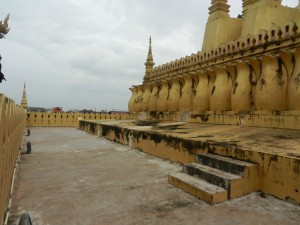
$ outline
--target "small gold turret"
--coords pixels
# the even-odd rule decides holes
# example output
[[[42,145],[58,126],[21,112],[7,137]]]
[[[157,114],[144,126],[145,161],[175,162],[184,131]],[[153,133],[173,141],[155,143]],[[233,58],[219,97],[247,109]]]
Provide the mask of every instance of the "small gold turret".
[[[216,19],[223,18],[229,18],[229,10],[230,6],[227,4],[227,0],[212,0],[211,7],[209,7],[209,21]]]
[[[147,82],[148,81],[150,77],[150,73],[152,70],[155,64],[153,61],[152,48],[152,42],[151,37],[150,35],[149,44],[149,48],[147,57],[147,61],[145,63],[146,69],[144,78],[144,82]]]
[[[24,82],[23,96],[22,94],[22,96],[21,107],[25,109],[26,110],[28,110],[28,106],[26,94],[26,86]]]

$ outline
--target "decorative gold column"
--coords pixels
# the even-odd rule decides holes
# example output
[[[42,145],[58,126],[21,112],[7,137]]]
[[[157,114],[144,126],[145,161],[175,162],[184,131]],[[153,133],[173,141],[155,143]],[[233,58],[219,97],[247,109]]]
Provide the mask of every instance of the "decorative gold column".
[[[135,112],[134,107],[135,101],[134,103],[136,96],[137,98],[137,92],[136,88],[133,87],[128,89],[130,90],[132,94],[130,99],[128,103],[128,111],[131,112]]]
[[[295,50],[294,54],[291,55],[291,59],[293,59],[288,61],[292,63],[290,65],[286,64],[287,70],[289,73],[288,87],[287,96],[287,106],[288,110],[295,111],[300,111],[300,49],[299,47]],[[283,55],[280,56],[283,58]]]
[[[192,88],[193,84],[193,80],[191,76],[189,75],[184,77],[184,84],[182,90],[182,94],[179,103],[179,110],[180,112],[187,111],[192,111],[193,103],[193,90]]]
[[[168,111],[167,104],[168,97],[169,91],[169,86],[167,81],[166,80],[162,80],[161,83],[161,89],[159,93],[157,105],[157,111],[160,112],[166,112]]]
[[[141,102],[141,111],[144,112],[148,111],[148,103],[151,93],[151,86],[147,84],[142,85],[144,86],[144,91]]]
[[[151,112],[156,112],[157,110],[158,95],[159,91],[159,85],[160,87],[159,83],[150,84],[152,85],[152,91],[149,98],[148,105],[148,111]]]
[[[181,86],[179,79],[175,79],[177,78],[170,80],[171,88],[169,94],[168,103],[167,101],[168,111],[171,112],[176,112],[180,109],[179,108],[180,92]]]
[[[237,76],[232,88],[231,99],[231,106],[233,111],[249,111],[254,110],[254,105],[252,91],[252,84],[251,86],[252,78],[252,74],[251,70],[250,65],[244,62],[240,61],[238,61],[237,63],[236,61],[236,66]]]
[[[227,111],[231,110],[231,97],[232,83],[232,79],[230,75],[227,71],[225,67],[215,67],[215,81],[211,90],[210,106],[210,110],[213,111]]]
[[[210,79],[207,73],[203,72],[201,72],[197,75],[198,77],[198,83],[195,89],[195,93],[193,99],[193,111],[208,111],[210,107]]]
[[[260,76],[257,82],[255,92],[256,90],[255,98],[256,110],[287,110],[287,99],[286,101],[287,93],[286,95],[287,89],[287,73],[285,68],[281,60],[277,57],[266,55],[262,56],[262,71]]]
[[[141,110],[141,105],[143,93],[143,87],[141,86],[135,86],[137,90],[137,94],[135,99],[134,102],[134,112],[140,112]]]

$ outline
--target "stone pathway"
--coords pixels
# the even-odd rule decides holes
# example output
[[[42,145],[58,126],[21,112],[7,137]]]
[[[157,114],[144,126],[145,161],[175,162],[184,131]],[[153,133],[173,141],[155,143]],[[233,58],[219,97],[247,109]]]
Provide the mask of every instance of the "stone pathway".
[[[136,150],[110,142],[106,140],[73,128],[31,128],[31,136],[26,139],[32,142],[32,154],[21,156],[17,172],[10,219],[8,224],[17,225],[21,213],[29,212],[34,225],[63,225],[67,224],[90,225],[112,224],[116,225],[131,224],[141,225],[141,224],[216,225],[239,224],[252,225],[295,225],[300,224],[300,207],[279,200],[273,197],[256,193],[224,203],[211,206],[174,187],[167,182],[167,175],[172,172],[180,170],[180,165],[148,155]]]

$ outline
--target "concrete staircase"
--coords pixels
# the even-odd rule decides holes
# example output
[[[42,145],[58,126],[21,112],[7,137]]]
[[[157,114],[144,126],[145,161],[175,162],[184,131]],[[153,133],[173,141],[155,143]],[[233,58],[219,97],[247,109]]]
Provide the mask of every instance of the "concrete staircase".
[[[218,203],[234,198],[242,196],[257,190],[258,184],[258,165],[214,154],[207,153],[205,154],[200,154],[196,156],[196,162],[187,165],[183,165],[182,172],[176,172],[168,176],[169,183],[211,204]]]

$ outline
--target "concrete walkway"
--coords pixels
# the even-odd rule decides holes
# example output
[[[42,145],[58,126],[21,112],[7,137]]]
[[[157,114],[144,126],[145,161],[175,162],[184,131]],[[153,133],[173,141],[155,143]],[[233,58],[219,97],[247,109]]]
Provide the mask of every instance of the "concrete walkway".
[[[211,206],[180,190],[168,184],[167,174],[181,169],[180,165],[156,158],[95,136],[72,128],[31,128],[31,136],[26,139],[32,142],[32,155],[22,155],[18,167],[12,204],[11,215],[9,224],[17,224],[21,213],[29,212],[34,225],[64,225],[68,224],[89,225],[112,224],[116,225],[129,224],[178,224],[187,225],[191,224],[210,225],[222,225],[231,224],[256,225],[271,224],[275,225],[300,224],[300,207],[292,205],[274,198],[256,193],[224,203]]]

